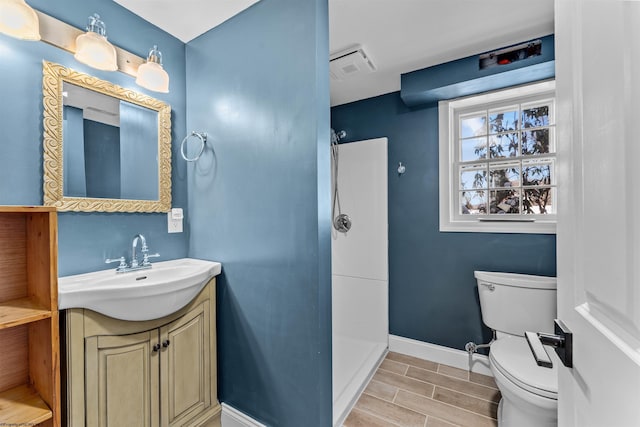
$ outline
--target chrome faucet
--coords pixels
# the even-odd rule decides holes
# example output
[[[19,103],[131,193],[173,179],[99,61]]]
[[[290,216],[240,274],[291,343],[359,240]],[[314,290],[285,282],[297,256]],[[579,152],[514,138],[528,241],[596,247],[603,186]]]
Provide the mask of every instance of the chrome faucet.
[[[137,257],[136,250],[139,240],[141,243],[141,252],[145,257],[148,252],[148,249],[145,238],[142,234],[138,234],[134,236],[132,243],[132,249],[131,262],[130,267],[133,269],[139,267],[139,263]],[[143,263],[144,265],[144,260]]]
[[[127,265],[125,257],[121,257],[116,259],[106,259],[105,263],[120,262],[115,272],[120,273],[143,269],[148,269],[152,267],[152,265],[148,258],[160,257],[160,253],[150,254],[148,252],[148,248],[145,237],[141,234],[138,234],[133,237],[132,243],[131,260],[129,265]],[[138,243],[140,243],[140,252],[143,256],[142,262],[139,262],[137,252]]]

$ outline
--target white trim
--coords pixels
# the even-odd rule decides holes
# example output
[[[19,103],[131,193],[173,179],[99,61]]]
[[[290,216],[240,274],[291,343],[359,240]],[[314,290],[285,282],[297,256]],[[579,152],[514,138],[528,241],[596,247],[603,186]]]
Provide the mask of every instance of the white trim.
[[[551,92],[555,91],[555,80],[552,79],[536,83],[522,85],[510,88],[497,90],[478,95],[472,95],[451,100],[444,102],[455,102],[456,106],[456,109],[463,108],[480,104],[488,104],[496,102],[501,102],[509,98],[517,98],[535,95],[544,92]],[[508,92],[507,96],[504,95]]]
[[[476,354],[473,355],[471,361],[467,352],[442,346],[411,339],[393,335],[389,335],[389,351],[400,353],[443,364],[467,370],[484,375],[493,376],[489,366],[489,360],[487,356]]]
[[[255,420],[246,414],[223,402],[221,405],[222,406],[221,421],[221,427],[266,427],[265,425]]]
[[[555,88],[555,79],[538,83],[525,85],[505,90],[501,90],[457,99],[440,101],[438,106],[439,116],[439,231],[444,232],[476,232],[509,233],[556,234],[556,215],[550,215],[547,220],[544,216],[536,216],[534,221],[515,221],[511,218],[503,220],[495,215],[491,217],[492,221],[481,221],[478,217],[467,215],[463,220],[457,214],[457,203],[453,195],[458,193],[458,188],[453,188],[456,182],[452,177],[452,166],[455,162],[455,149],[451,142],[451,135],[455,135],[455,127],[458,123],[454,119],[456,110],[476,105],[493,103],[506,100],[510,98],[517,98],[541,94],[545,92],[553,92]],[[527,219],[522,216],[517,216],[517,219]]]

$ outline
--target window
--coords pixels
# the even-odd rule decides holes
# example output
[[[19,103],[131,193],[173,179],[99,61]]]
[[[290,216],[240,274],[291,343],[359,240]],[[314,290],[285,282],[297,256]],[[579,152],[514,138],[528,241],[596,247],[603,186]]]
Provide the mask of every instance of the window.
[[[555,81],[538,83],[439,103],[440,127],[440,231],[529,233],[554,233],[557,209],[556,186]]]

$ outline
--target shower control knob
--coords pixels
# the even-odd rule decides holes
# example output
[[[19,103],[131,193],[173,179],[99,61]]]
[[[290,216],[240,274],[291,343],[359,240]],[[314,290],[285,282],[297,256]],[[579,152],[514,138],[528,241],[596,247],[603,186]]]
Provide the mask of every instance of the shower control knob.
[[[344,214],[339,214],[334,220],[334,226],[337,231],[345,233],[349,231],[351,227],[352,223],[350,218],[348,215]]]

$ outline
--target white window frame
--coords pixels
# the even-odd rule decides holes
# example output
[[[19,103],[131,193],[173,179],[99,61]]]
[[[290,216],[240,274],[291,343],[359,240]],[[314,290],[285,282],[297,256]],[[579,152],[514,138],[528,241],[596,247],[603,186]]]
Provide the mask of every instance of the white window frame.
[[[463,215],[459,213],[459,180],[458,129],[457,112],[476,107],[481,110],[492,104],[500,104],[509,102],[518,103],[524,103],[528,97],[546,97],[555,98],[555,80],[545,81],[458,99],[439,101],[439,185],[440,231],[451,232],[527,233],[542,234],[556,234],[556,214],[534,215],[515,214],[501,215]],[[557,191],[555,201],[557,213]]]

